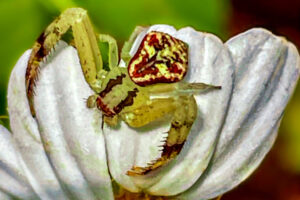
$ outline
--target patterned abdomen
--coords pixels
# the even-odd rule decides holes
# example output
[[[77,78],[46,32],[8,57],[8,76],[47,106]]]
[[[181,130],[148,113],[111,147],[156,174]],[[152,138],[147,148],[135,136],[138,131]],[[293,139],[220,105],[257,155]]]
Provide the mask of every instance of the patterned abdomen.
[[[176,82],[182,80],[187,71],[188,63],[188,48],[187,44],[180,40],[173,37],[168,34],[159,32],[150,32],[144,37],[138,50],[129,63],[128,70],[129,75],[132,81],[141,86],[149,85],[156,83],[169,83]]]

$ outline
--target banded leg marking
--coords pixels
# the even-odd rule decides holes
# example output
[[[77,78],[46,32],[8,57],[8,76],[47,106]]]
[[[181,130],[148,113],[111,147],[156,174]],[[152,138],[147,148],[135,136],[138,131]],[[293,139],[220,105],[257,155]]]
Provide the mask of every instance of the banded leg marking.
[[[155,160],[150,162],[146,167],[133,166],[131,170],[127,172],[127,175],[132,176],[136,176],[145,175],[152,171],[157,169],[165,165],[176,157],[181,151],[188,135],[193,124],[197,116],[197,105],[194,96],[181,96],[177,102],[177,108],[175,111],[172,122],[171,127],[168,133],[168,136],[163,147],[161,157]]]
[[[102,61],[100,51],[98,47],[96,36],[86,11],[80,8],[70,8],[64,12],[48,26],[45,30],[39,37],[32,48],[32,52],[29,59],[26,72],[26,90],[29,103],[32,115],[35,115],[33,104],[33,98],[35,82],[37,80],[40,64],[54,48],[57,43],[61,38],[70,28],[72,29],[75,43],[79,56],[81,64],[86,80],[90,85],[92,89],[97,88],[97,80],[96,82],[97,71],[102,70]]]

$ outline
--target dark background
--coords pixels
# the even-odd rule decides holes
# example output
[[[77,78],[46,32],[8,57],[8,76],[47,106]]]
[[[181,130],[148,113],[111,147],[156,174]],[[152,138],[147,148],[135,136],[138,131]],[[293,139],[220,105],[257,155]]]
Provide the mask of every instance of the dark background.
[[[191,26],[200,31],[211,32],[217,35],[224,41],[235,35],[253,27],[263,27],[269,29],[275,34],[284,36],[300,48],[300,0],[190,0],[100,0],[0,0],[0,115],[7,115],[6,90],[10,72],[17,60],[24,51],[32,46],[33,42],[45,27],[62,11],[68,7],[80,6],[86,8],[98,32],[108,33],[115,37],[120,43],[120,47],[129,36],[136,25],[148,25],[162,23],[173,25],[177,28]],[[285,113],[276,143],[261,165],[251,177],[235,189],[223,196],[222,200],[300,200],[300,90],[299,85]],[[0,122],[9,128],[8,120],[4,119]]]
[[[250,178],[232,191],[224,195],[222,200],[300,200],[300,87],[299,83],[295,93],[289,104],[282,122],[277,140],[274,146],[262,164]],[[231,0],[231,16],[229,20],[228,27],[229,37],[253,27],[263,27],[269,29],[275,34],[284,36],[297,45],[299,51],[300,43],[300,0]]]

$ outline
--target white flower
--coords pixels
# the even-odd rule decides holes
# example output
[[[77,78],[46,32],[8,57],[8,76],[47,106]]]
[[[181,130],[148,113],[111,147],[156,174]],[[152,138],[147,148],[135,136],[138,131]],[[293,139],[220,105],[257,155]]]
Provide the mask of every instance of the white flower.
[[[177,31],[172,27],[164,25],[155,25],[145,31],[136,39],[130,54],[135,52],[144,34],[152,30],[164,32],[189,43],[189,70],[185,81],[200,82],[222,86],[222,90],[210,92],[196,96],[199,112],[185,145],[179,156],[166,166],[144,177],[130,177],[125,174],[134,165],[142,166],[159,156],[161,141],[169,127],[168,123],[158,124],[154,127],[148,126],[142,129],[132,129],[122,122],[118,129],[112,129],[107,126],[101,129],[102,120],[100,111],[86,108],[85,98],[94,93],[85,82],[80,66],[76,50],[62,42],[54,53],[48,60],[48,64],[42,67],[36,86],[34,99],[36,118],[31,117],[25,91],[25,72],[30,51],[26,51],[16,65],[11,75],[8,91],[8,102],[12,135],[4,128],[0,126],[0,199],[9,199],[13,197],[24,199],[89,199],[113,199],[111,177],[123,187],[132,192],[143,192],[160,196],[172,196],[176,199],[196,200],[213,198],[233,188],[250,175],[257,167],[271,147],[274,142],[284,109],[294,89],[299,76],[300,66],[299,55],[294,45],[288,42],[284,38],[278,37],[263,29],[252,29],[233,38],[224,44],[214,35],[198,32],[190,28],[184,28]]]

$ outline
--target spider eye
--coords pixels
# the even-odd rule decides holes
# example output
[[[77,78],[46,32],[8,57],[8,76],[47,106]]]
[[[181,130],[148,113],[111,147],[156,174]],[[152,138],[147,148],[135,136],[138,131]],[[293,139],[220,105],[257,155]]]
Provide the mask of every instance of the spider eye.
[[[169,83],[176,82],[182,80],[185,75],[187,71],[188,65],[188,48],[187,44],[180,40],[175,38],[168,34],[160,32],[154,32],[154,31],[147,34],[143,39],[139,48],[136,53],[130,61],[128,67],[128,71],[129,75],[133,82],[141,86],[143,86],[158,83]]]

